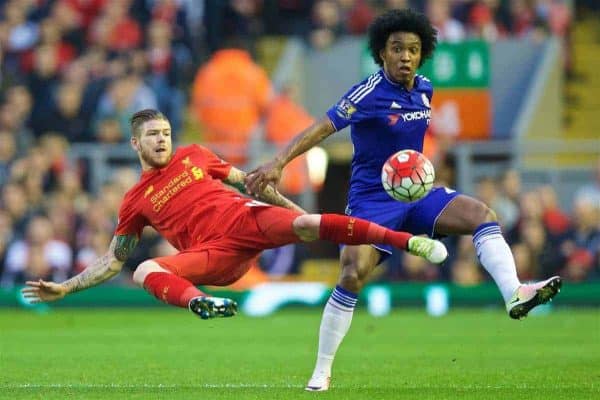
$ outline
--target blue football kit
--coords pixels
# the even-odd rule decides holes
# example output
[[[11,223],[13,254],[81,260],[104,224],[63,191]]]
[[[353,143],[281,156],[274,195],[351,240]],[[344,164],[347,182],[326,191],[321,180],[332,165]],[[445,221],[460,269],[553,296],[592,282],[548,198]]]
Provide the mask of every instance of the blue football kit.
[[[351,175],[346,214],[369,220],[391,229],[405,231],[415,234],[426,234],[434,238],[435,221],[444,209],[458,193],[445,187],[435,187],[423,198],[415,202],[405,203],[392,199],[384,190],[381,181],[381,169],[386,160],[397,151],[410,149],[422,152],[425,132],[430,122],[433,90],[430,80],[420,75],[416,75],[413,89],[409,91],[402,85],[392,82],[381,69],[353,87],[332,107],[326,113],[337,131],[350,125],[354,151],[351,167]],[[391,253],[393,247],[379,244],[374,247],[383,252],[381,260]]]

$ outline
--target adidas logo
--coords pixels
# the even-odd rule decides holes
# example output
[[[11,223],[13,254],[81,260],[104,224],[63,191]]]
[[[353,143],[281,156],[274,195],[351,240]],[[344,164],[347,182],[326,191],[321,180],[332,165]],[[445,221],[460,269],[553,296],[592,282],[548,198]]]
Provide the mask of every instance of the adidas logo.
[[[392,109],[401,109],[402,107],[402,106],[394,101],[393,101],[390,107]]]

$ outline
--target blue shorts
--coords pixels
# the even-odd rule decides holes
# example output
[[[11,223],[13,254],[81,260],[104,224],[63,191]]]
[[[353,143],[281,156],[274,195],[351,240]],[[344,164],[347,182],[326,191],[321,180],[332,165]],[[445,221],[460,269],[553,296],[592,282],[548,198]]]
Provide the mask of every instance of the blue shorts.
[[[368,220],[397,231],[405,231],[417,235],[425,234],[431,237],[436,237],[434,230],[437,219],[448,204],[461,193],[444,187],[436,187],[425,197],[417,201],[408,203],[397,201],[386,195],[388,198],[367,199],[356,196],[352,197],[346,210],[346,214]],[[382,244],[372,245],[382,253],[381,262],[392,253],[393,246]]]

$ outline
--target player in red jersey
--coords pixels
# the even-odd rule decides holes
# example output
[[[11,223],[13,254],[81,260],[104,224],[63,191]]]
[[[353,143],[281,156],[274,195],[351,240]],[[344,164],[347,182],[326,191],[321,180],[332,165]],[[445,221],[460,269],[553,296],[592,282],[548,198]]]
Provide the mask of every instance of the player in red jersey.
[[[127,192],[120,208],[118,224],[108,252],[79,274],[64,282],[28,281],[23,295],[34,303],[52,301],[103,282],[118,274],[124,262],[137,244],[144,226],[151,226],[179,250],[179,254],[145,260],[134,271],[133,280],[158,299],[175,306],[186,307],[203,319],[232,316],[237,312],[237,304],[229,299],[212,297],[200,291],[195,285],[227,285],[233,283],[246,273],[252,261],[262,250],[296,242],[320,239],[351,245],[370,243],[390,244],[438,263],[446,259],[447,251],[441,242],[403,232],[397,232],[357,218],[333,214],[308,214],[269,186],[257,197],[273,205],[247,197],[225,186],[223,181],[243,192],[245,173],[198,145],[184,146],[172,152],[170,124],[163,114],[155,110],[142,110],[133,115],[131,122],[132,132],[131,145],[138,154],[142,169],[141,180]]]

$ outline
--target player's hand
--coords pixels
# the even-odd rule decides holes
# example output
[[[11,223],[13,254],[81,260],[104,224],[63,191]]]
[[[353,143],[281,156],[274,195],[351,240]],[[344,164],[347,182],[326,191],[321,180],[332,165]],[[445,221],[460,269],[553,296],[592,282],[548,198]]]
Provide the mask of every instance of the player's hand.
[[[63,285],[52,282],[47,282],[40,279],[37,281],[27,281],[26,283],[27,287],[23,288],[22,291],[23,296],[31,303],[35,304],[36,303],[48,302],[58,300],[66,296],[67,290]]]
[[[273,185],[275,188],[281,179],[282,169],[277,160],[273,160],[255,169],[246,175],[245,182],[246,189],[250,195],[257,195],[262,193],[268,185]]]

